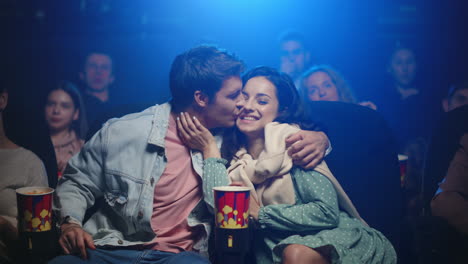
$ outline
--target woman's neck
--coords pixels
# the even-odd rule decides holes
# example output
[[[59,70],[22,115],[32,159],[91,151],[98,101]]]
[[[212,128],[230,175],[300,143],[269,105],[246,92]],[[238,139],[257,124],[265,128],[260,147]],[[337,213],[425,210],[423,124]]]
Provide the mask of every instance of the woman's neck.
[[[257,159],[262,151],[264,150],[264,143],[265,141],[263,136],[259,136],[261,137],[248,137],[248,153],[255,159]]]
[[[50,135],[53,144],[55,147],[55,145],[63,143],[64,140],[69,138],[70,137],[72,132],[71,129],[64,129],[66,130],[56,131],[52,131]]]

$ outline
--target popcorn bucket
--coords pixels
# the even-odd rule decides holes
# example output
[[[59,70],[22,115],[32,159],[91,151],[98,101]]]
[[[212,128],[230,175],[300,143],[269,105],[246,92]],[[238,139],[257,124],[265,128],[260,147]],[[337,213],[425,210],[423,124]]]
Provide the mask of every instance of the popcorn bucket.
[[[52,201],[54,189],[47,187],[25,187],[16,189],[18,216],[18,232],[40,232],[52,230]]]
[[[214,187],[215,219],[216,227],[224,229],[243,229],[248,228],[249,206],[250,191],[248,187],[234,186],[221,186],[219,187]]]

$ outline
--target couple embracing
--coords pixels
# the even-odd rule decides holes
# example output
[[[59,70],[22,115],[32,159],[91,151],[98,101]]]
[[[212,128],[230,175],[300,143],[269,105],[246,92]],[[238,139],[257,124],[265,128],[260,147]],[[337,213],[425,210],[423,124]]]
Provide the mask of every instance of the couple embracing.
[[[249,213],[258,223],[255,238],[254,251],[258,263],[396,263],[396,255],[390,242],[378,231],[369,227],[361,218],[346,194],[322,160],[329,141],[322,132],[311,131],[312,125],[305,122],[299,97],[292,81],[288,76],[268,67],[259,67],[247,72],[241,80],[243,65],[235,56],[214,47],[200,46],[178,55],[172,65],[170,74],[171,102],[149,108],[141,112],[110,120],[100,130],[69,163],[57,189],[56,207],[62,220],[60,243],[66,255],[55,258],[50,263],[123,263],[207,263],[208,239],[211,229],[213,200],[212,187],[224,185],[236,182],[250,187],[253,198]],[[85,213],[98,200],[104,200],[87,221],[83,223]]]

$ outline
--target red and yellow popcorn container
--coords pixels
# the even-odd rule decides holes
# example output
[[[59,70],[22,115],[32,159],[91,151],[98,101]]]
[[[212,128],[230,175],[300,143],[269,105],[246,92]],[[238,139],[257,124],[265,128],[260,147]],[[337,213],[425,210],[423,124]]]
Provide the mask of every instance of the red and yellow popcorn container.
[[[221,186],[212,188],[214,192],[215,212],[215,219],[216,227],[226,229],[241,229],[248,228],[250,191],[248,187],[234,186]]]
[[[52,202],[54,189],[47,187],[25,187],[16,189],[18,216],[18,232],[40,232],[52,230]]]

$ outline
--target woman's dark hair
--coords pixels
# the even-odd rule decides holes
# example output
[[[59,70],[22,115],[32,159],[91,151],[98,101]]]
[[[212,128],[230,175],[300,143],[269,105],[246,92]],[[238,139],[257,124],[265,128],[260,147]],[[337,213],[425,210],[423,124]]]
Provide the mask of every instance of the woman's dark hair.
[[[276,89],[276,94],[279,104],[278,115],[274,121],[281,123],[297,124],[302,128],[308,130],[313,130],[316,128],[312,121],[306,119],[304,108],[297,90],[292,79],[287,74],[279,72],[276,69],[264,66],[259,66],[248,71],[242,78],[243,84],[244,85],[251,79],[255,77],[264,77],[274,85]],[[229,161],[233,158],[235,154],[240,147],[246,147],[246,140],[244,135],[235,126],[234,128],[227,130],[223,137],[223,144],[221,150],[222,156]]]
[[[79,110],[79,115],[78,119],[72,122],[72,129],[74,130],[78,137],[83,139],[86,135],[88,128],[86,117],[86,109],[85,109],[81,94],[77,87],[72,82],[66,81],[59,81],[55,89],[50,90],[48,94],[49,95],[54,91],[61,90],[67,93],[71,98],[74,104],[76,110]]]

